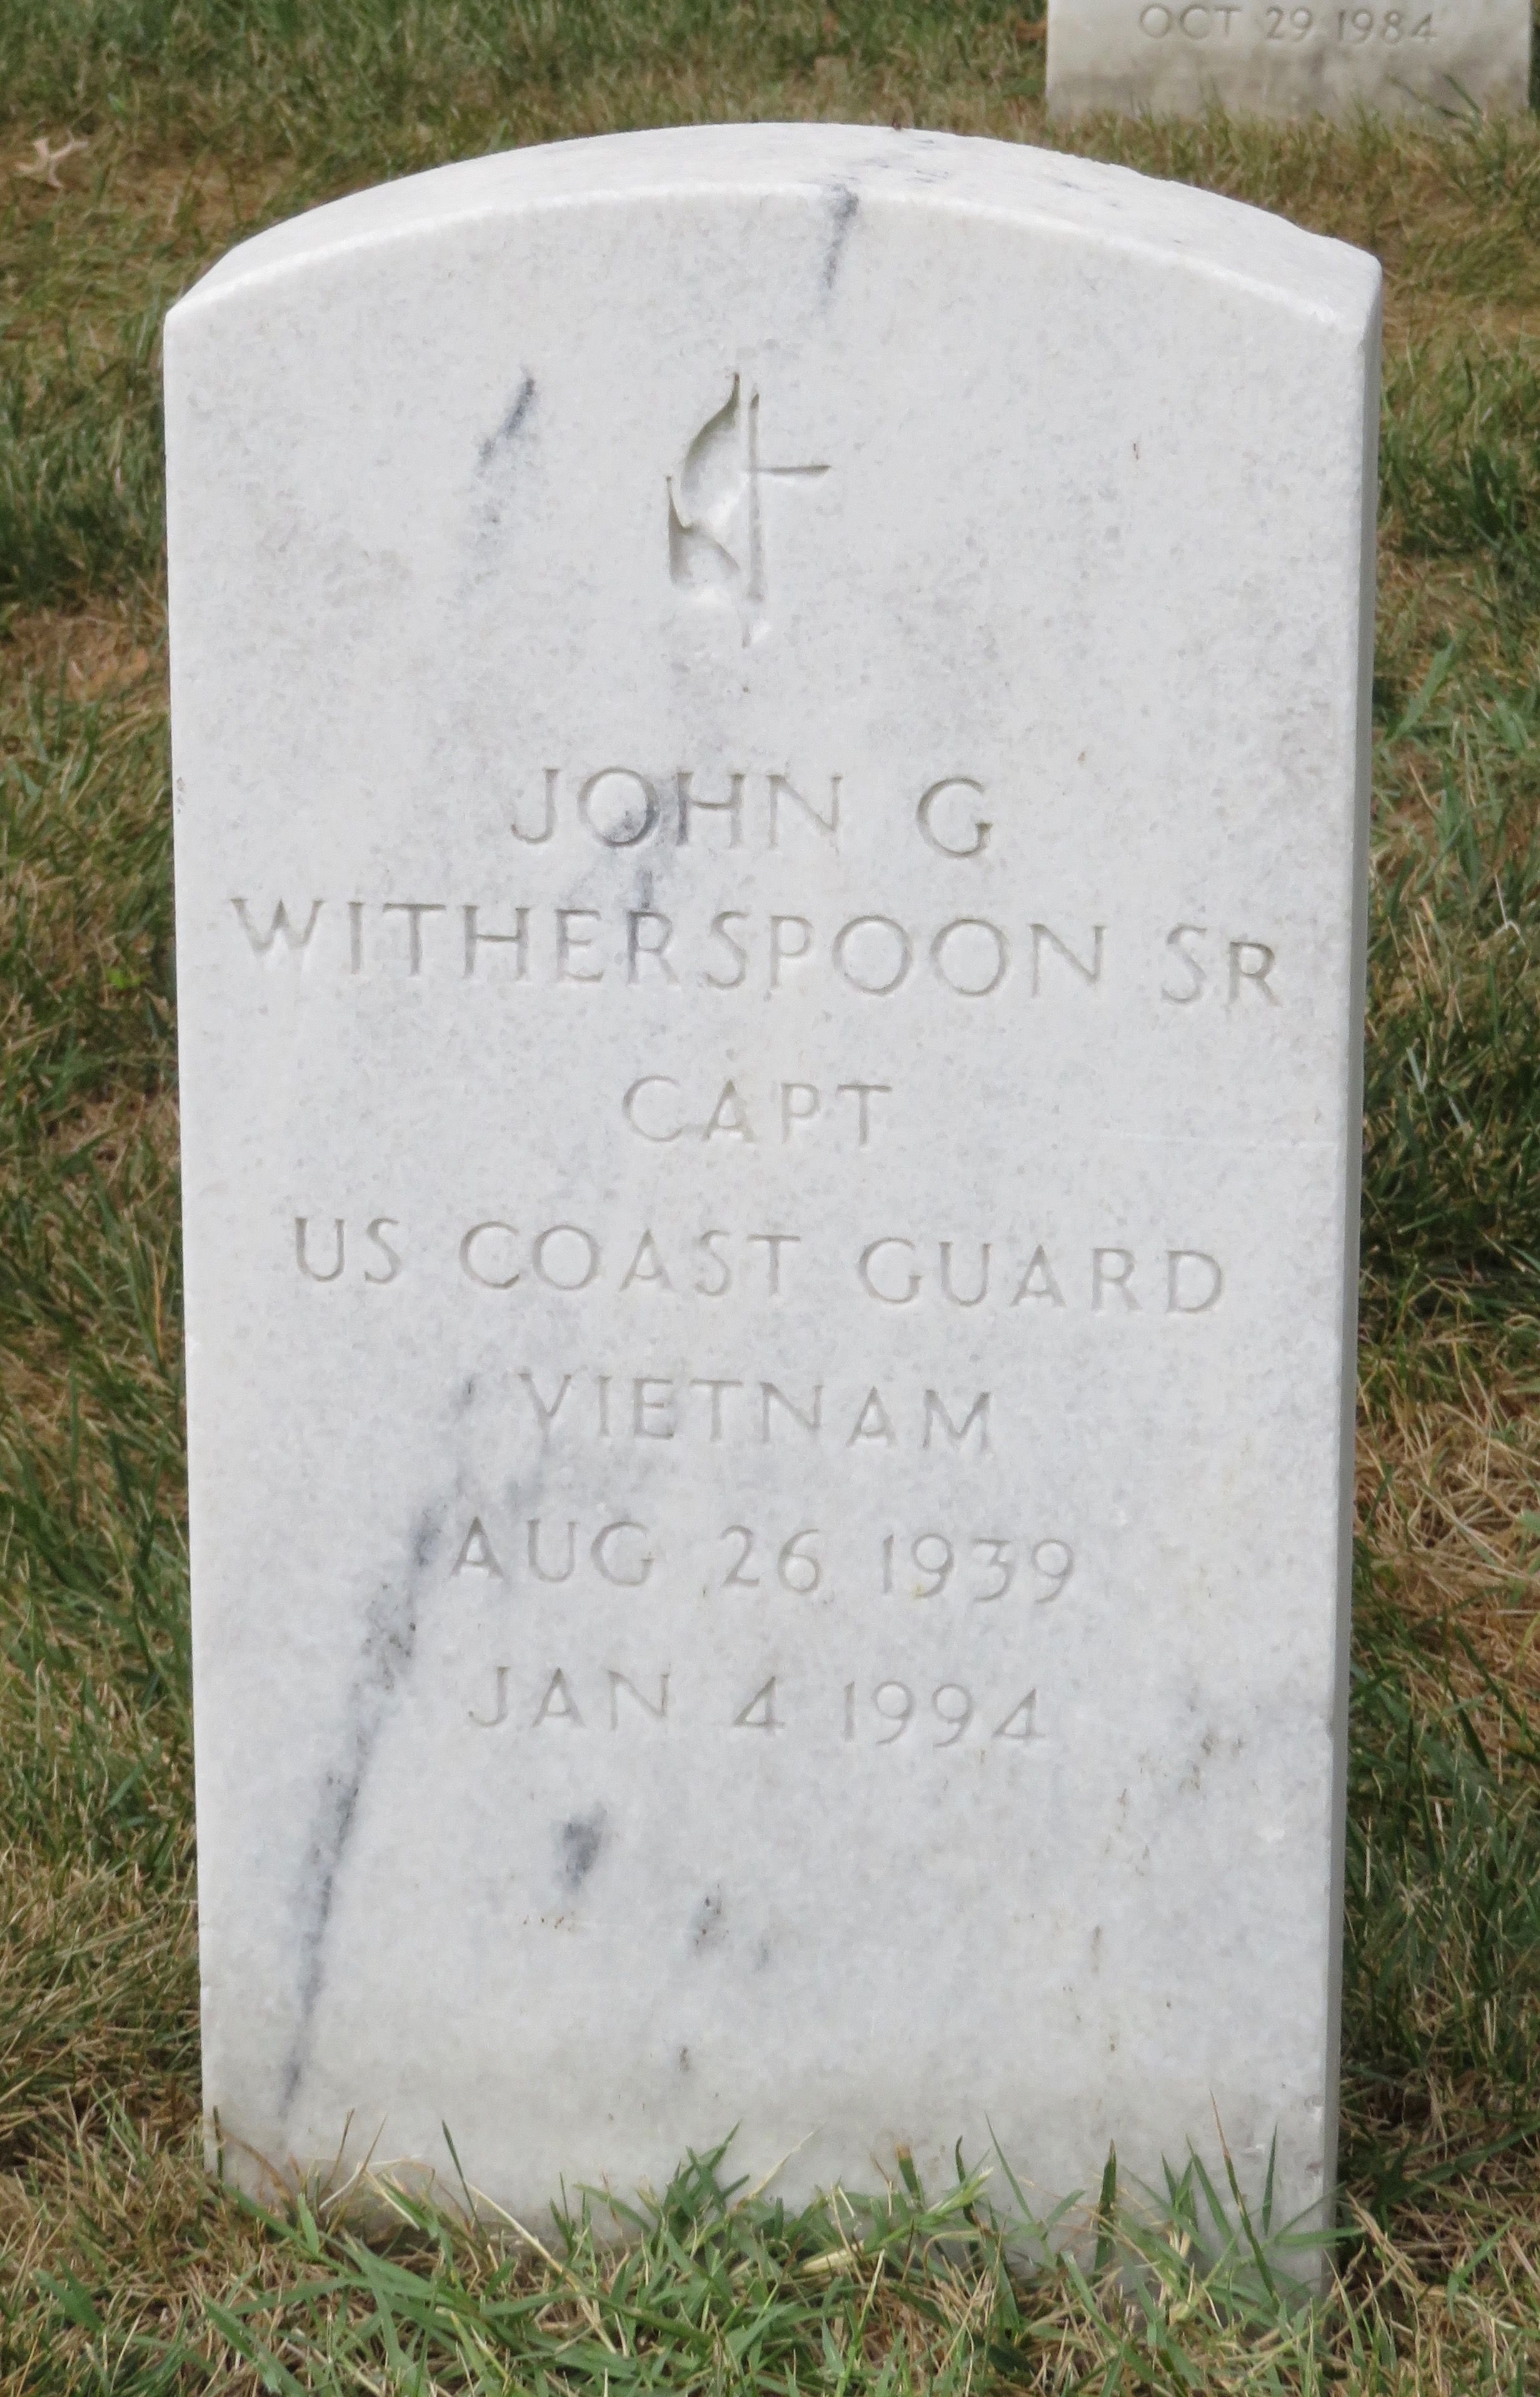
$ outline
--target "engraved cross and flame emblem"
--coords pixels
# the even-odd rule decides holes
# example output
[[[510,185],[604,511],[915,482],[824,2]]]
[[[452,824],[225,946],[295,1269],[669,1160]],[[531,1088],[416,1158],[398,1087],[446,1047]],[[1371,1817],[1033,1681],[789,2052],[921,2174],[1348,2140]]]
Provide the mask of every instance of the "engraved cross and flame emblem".
[[[828,472],[826,463],[767,464],[761,459],[759,435],[760,394],[735,373],[727,401],[701,425],[687,447],[676,474],[666,477],[669,510],[668,531],[670,576],[677,588],[711,596],[738,611],[745,648],[768,628],[763,484],[814,479]]]

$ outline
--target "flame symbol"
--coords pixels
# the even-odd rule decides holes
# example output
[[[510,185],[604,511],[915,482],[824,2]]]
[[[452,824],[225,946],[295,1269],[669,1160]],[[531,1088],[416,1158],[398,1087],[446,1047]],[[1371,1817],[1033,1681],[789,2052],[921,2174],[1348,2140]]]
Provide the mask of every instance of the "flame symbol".
[[[766,465],[759,461],[758,390],[751,390],[744,402],[741,375],[734,374],[727,402],[703,423],[687,447],[676,475],[666,477],[669,505],[669,558],[671,578],[677,588],[713,596],[738,610],[745,647],[765,630],[766,569],[761,485],[764,481],[819,477],[828,471],[825,464]]]

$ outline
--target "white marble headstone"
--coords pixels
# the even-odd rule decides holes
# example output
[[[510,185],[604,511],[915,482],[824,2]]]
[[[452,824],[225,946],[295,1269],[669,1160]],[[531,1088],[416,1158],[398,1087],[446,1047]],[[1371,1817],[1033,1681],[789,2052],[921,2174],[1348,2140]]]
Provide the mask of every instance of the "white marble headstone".
[[[1314,2206],[1332,2174],[1377,273],[1371,260],[1238,205],[1077,159],[936,135],[766,126],[645,134],[488,158],[343,200],[236,249],[172,314],[167,363],[206,2097],[234,2173],[398,2158],[450,2168],[520,2214],[583,2180],[634,2188],[737,2124],[741,2171],[870,2187],[905,2145],[929,2178],[1000,2146],[1045,2198],[1095,2182],[1110,2137],[1133,2173],[1225,2137],[1254,2190],[1277,2133],[1280,2212]]]
[[[1263,0],[1049,0],[1047,91],[1051,113],[1067,114],[1106,109],[1199,115],[1216,104],[1232,112],[1280,117],[1322,114],[1349,118],[1361,109],[1416,119],[1430,127],[1470,121],[1474,113],[1521,114],[1530,104],[1531,0],[1437,0],[1412,7],[1263,4]]]

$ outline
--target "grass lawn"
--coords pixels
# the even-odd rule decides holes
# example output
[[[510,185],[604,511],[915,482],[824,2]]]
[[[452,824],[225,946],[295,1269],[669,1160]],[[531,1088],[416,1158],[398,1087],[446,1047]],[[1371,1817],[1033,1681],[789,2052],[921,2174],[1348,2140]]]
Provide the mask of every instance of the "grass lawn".
[[[1540,136],[1530,127],[1410,131],[1102,123],[1045,136],[1041,20],[1006,0],[0,0],[0,2392],[673,2390],[1054,2390],[1536,2391],[1540,2377]],[[210,2185],[200,2165],[179,1295],[157,328],[168,301],[240,234],[348,188],[510,143],[651,124],[757,115],[897,121],[1064,144],[1249,199],[1376,250],[1387,280],[1359,1449],[1360,1505],[1346,1977],[1344,2222],[1337,2290],[1309,2321],[1224,2244],[1206,2194],[1189,2181],[1153,2227],[1108,2183],[1093,2256],[1005,2266],[986,2208],[1011,2202],[1003,2176],[784,2218],[768,2200],[730,2207],[730,2160],[684,2172],[626,2258],[595,2252],[580,2219],[550,2256],[402,2211],[397,2237],[369,2249],[327,2220],[263,2221]],[[1146,2254],[1141,2295],[1118,2266]]]

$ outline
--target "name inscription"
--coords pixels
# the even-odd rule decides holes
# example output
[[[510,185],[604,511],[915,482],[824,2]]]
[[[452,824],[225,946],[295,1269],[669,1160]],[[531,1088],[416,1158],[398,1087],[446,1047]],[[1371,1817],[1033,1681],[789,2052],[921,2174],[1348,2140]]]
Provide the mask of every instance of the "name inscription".
[[[1033,917],[1004,922],[959,912],[919,923],[876,904],[838,917],[728,906],[685,917],[647,904],[622,908],[433,899],[255,901],[238,893],[230,899],[234,920],[254,959],[329,967],[345,979],[441,979],[458,983],[778,994],[828,982],[865,1000],[887,1000],[909,986],[938,990],[962,1000],[988,1000],[1009,987],[1028,998],[1103,989],[1117,943],[1105,923],[1054,924]],[[1184,921],[1171,927],[1151,946],[1140,972],[1149,995],[1178,1009],[1215,997],[1227,1005],[1279,1006],[1277,945],[1257,937]]]

